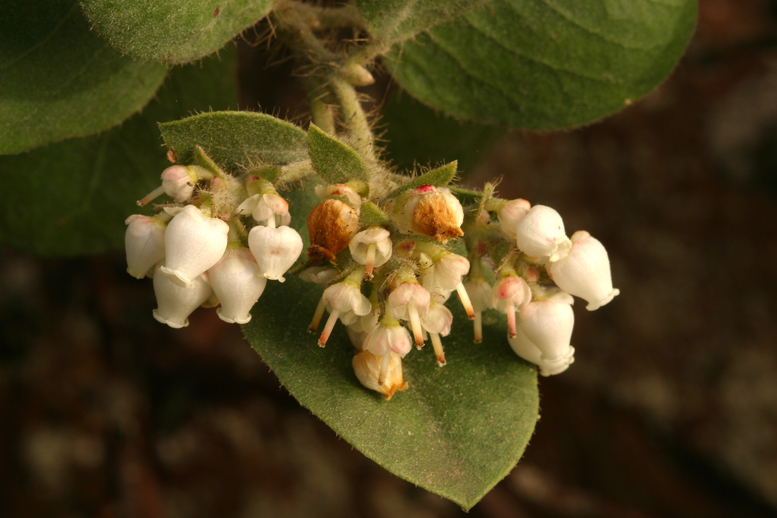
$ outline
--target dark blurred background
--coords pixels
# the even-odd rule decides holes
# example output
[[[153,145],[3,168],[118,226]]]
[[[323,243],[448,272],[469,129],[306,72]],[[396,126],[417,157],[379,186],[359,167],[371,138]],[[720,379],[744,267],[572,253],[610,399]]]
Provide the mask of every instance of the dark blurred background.
[[[604,242],[610,253],[615,284],[623,293],[609,305],[591,314],[577,303],[576,363],[562,376],[540,379],[541,418],[521,464],[468,514],[473,517],[759,517],[777,514],[777,2],[764,0],[701,0],[699,26],[687,53],[667,82],[643,100],[602,122],[573,131],[539,135],[511,131],[491,147],[478,148],[480,161],[463,183],[474,187],[501,176],[500,194],[553,206],[564,216],[569,233],[584,228]],[[213,311],[197,311],[186,329],[174,331],[153,321],[154,299],[150,281],[138,282],[126,274],[123,253],[68,260],[41,259],[3,248],[0,258],[0,516],[17,517],[405,517],[462,516],[461,509],[384,471],[349,446],[289,396],[241,336],[240,328],[222,323]],[[243,105],[284,106],[290,116],[304,118],[300,91],[272,79],[287,74],[292,64],[261,46],[241,44]],[[383,81],[374,92],[382,103],[393,89]]]

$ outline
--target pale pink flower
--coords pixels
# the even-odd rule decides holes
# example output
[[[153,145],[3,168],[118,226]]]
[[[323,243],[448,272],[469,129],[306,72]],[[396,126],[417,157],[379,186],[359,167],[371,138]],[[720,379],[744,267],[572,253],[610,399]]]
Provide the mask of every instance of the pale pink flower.
[[[154,267],[157,263],[165,258],[165,245],[164,236],[167,225],[158,218],[141,215],[132,215],[125,221],[127,228],[125,235],[125,249],[128,267],[127,272],[134,277],[140,279],[146,276]]]

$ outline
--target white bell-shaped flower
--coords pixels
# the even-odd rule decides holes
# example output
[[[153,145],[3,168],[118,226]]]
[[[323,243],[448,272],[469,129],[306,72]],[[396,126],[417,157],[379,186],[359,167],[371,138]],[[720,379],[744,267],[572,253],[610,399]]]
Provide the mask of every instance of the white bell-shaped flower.
[[[551,298],[546,300],[531,302],[522,308],[519,314],[519,326],[524,333],[542,352],[541,359],[551,362],[556,361],[560,358],[570,355],[570,342],[574,324],[574,314],[570,304],[556,298]]]
[[[424,330],[430,333],[435,333],[442,336],[447,336],[450,332],[453,320],[453,316],[451,312],[447,307],[432,300],[429,308],[425,315],[421,319],[421,324]]]
[[[164,236],[167,225],[158,218],[141,215],[132,215],[124,221],[128,225],[125,235],[125,248],[128,267],[127,272],[134,277],[140,279],[146,276],[150,270],[165,257],[165,245]]]
[[[217,263],[226,249],[229,226],[222,220],[205,216],[198,208],[192,205],[188,205],[178,212],[168,225],[165,235],[166,266],[161,268],[160,272],[169,277],[171,281],[183,287],[191,287],[194,279]]]
[[[528,212],[531,208],[531,204],[527,200],[521,199],[515,199],[507,202],[497,211],[497,215],[501,229],[510,239],[516,239],[516,230],[518,224]]]
[[[572,246],[568,255],[551,264],[548,269],[548,273],[556,284],[563,290],[571,294],[582,298],[588,302],[587,309],[592,311],[608,303],[619,294],[619,289],[613,289],[612,282],[610,264],[607,252],[602,244],[585,231],[577,231],[571,238]]]
[[[153,315],[156,320],[173,328],[181,328],[189,325],[188,316],[208,299],[212,293],[212,289],[202,274],[193,279],[191,287],[183,287],[174,282],[167,276],[161,274],[162,263],[160,262],[154,275],[153,285],[158,307],[153,311]]]
[[[570,365],[574,362],[574,347],[570,346],[566,354],[561,356],[554,361],[547,361],[542,358],[542,353],[538,347],[530,340],[520,328],[518,328],[516,335],[512,337],[508,336],[508,341],[511,347],[516,354],[525,360],[535,364],[539,367],[539,373],[543,376],[549,376],[559,374],[567,370]]]
[[[390,351],[392,351],[403,358],[410,350],[412,345],[412,340],[408,331],[397,321],[393,319],[384,317],[381,321],[366,338],[364,342],[364,349],[369,351],[378,356],[382,356]]]
[[[396,392],[405,390],[409,385],[403,381],[401,359],[396,353],[390,352],[383,356],[376,356],[367,350],[355,355],[352,361],[354,371],[361,384],[371,390],[379,392],[385,396],[388,401]]]
[[[565,233],[564,223],[558,212],[549,207],[541,205],[534,205],[518,223],[516,229],[516,242],[519,249],[527,255],[537,257],[548,257],[549,262],[554,262],[567,253],[571,244]]]
[[[254,219],[258,222],[263,222],[276,215],[284,217],[289,216],[288,202],[275,192],[268,192],[266,193],[261,193],[250,196],[237,207],[236,212],[241,215],[246,215],[251,214]],[[287,222],[290,221],[290,216]]]
[[[455,289],[462,281],[463,276],[469,272],[470,264],[467,258],[444,250],[442,253],[432,257],[432,265],[421,271],[421,281],[424,287],[429,291],[436,291],[440,289],[450,292]]]
[[[173,198],[176,203],[181,203],[189,199],[192,195],[195,186],[199,180],[197,174],[187,167],[178,165],[174,165],[164,170],[161,176],[162,182],[162,186],[166,194]]]
[[[414,335],[416,346],[423,346],[423,335],[419,317],[425,315],[430,305],[431,299],[430,293],[422,286],[416,282],[404,282],[388,296],[388,306],[389,306],[394,318],[409,321]]]
[[[321,300],[330,314],[324,329],[319,339],[318,344],[323,347],[326,343],[338,318],[347,326],[355,323],[358,317],[369,314],[373,308],[369,300],[360,292],[360,284],[349,277],[344,280],[329,287],[325,290]]]
[[[365,273],[369,279],[372,275],[373,268],[381,266],[387,262],[391,257],[393,249],[389,231],[381,227],[371,227],[356,234],[349,243],[349,249],[354,260],[358,263],[366,266]]]
[[[283,276],[299,257],[302,251],[303,243],[301,238],[297,231],[287,226],[282,226],[275,228],[268,226],[255,226],[249,233],[248,242],[251,250],[265,278],[272,280],[286,281]]]
[[[221,260],[208,271],[209,279],[212,287],[221,304],[217,311],[218,316],[223,320],[229,323],[245,324],[251,320],[250,310],[259,299],[265,288],[267,281],[261,274],[255,259],[248,248],[241,247],[237,248],[228,248]]]

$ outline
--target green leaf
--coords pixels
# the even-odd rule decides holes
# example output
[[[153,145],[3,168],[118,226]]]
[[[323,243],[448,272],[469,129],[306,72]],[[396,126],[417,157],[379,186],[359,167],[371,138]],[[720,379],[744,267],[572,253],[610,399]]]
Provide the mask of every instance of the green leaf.
[[[695,0],[494,0],[457,18],[419,34],[416,38],[393,46],[383,61],[402,87],[423,102],[457,117],[502,123],[526,129],[542,130],[572,127],[593,121],[620,109],[648,93],[668,75],[683,53],[695,26],[697,7]]]
[[[372,226],[386,226],[390,224],[390,221],[387,215],[374,203],[368,200],[364,200],[360,208],[359,219],[360,217],[360,224],[364,229]]]
[[[138,62],[120,55],[92,32],[75,0],[11,0],[3,5],[3,14],[0,18],[0,122],[0,154],[18,153],[41,145],[71,137],[88,135],[116,125],[136,112],[150,100],[166,76],[166,67],[160,64]]]
[[[410,387],[388,401],[361,386],[352,371],[353,350],[340,323],[336,326],[326,348],[318,348],[315,337],[306,332],[308,319],[313,314],[322,290],[289,275],[285,284],[270,283],[252,312],[253,320],[243,327],[246,337],[292,395],[362,453],[396,475],[469,509],[515,466],[532,434],[538,413],[538,398],[535,369],[514,354],[507,343],[505,322],[484,326],[484,343],[472,344],[472,326],[454,297],[450,305],[455,317],[451,336],[443,338],[448,364],[444,369],[437,367],[431,346],[410,352],[403,362],[404,376]],[[290,198],[292,225],[299,229],[307,244],[304,213],[318,201],[310,192],[295,191]]]
[[[381,137],[386,140],[385,150],[387,159],[400,170],[414,170],[418,164],[426,165],[446,163],[457,159],[460,171],[466,174],[474,169],[506,131],[505,127],[469,122],[464,122],[442,114],[424,105],[410,96],[394,94],[389,100],[381,112],[381,125],[385,126],[385,134]]]
[[[196,109],[226,108],[237,103],[237,89],[233,79],[236,65],[235,52],[222,53],[221,59],[208,59],[197,65],[176,68],[159,91],[158,99],[150,103],[142,113],[131,118],[120,127],[95,136],[69,140],[13,156],[0,156],[0,164],[4,185],[3,202],[0,206],[0,242],[30,252],[42,255],[76,255],[122,248],[125,229],[124,218],[140,211],[135,202],[160,184],[160,173],[169,165],[158,132],[157,121],[177,119]]]
[[[317,173],[327,182],[331,184],[342,184],[353,180],[368,181],[369,177],[367,166],[356,151],[335,137],[327,134],[315,125],[311,123],[309,130],[309,152],[312,164]]]
[[[407,183],[391,192],[386,198],[393,198],[408,190],[414,189],[424,185],[430,185],[438,187],[442,187],[447,185],[452,181],[456,174],[457,168],[457,161],[451,163],[427,172],[412,179]]]
[[[392,44],[410,39],[414,37],[421,32],[456,17],[477,6],[485,3],[490,0],[358,0],[357,4],[365,19],[372,36],[387,44]]]
[[[194,158],[195,147],[199,145],[216,163],[229,170],[248,169],[267,164],[284,164],[307,159],[307,134],[297,126],[266,114],[249,112],[225,111],[199,114],[182,120],[165,123],[159,125],[163,137],[168,147],[174,151],[180,163],[191,163]]]
[[[267,15],[273,5],[273,0],[81,0],[84,10],[98,33],[120,52],[133,58],[150,61],[159,61],[171,64],[187,63],[208,55],[220,49],[234,37]]]

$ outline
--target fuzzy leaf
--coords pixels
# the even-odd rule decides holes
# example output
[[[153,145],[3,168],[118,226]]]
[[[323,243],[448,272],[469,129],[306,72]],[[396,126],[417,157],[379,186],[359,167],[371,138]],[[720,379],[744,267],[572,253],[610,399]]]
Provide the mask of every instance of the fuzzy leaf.
[[[93,33],[75,0],[10,0],[3,7],[3,14],[0,18],[0,131],[0,154],[18,153],[48,143],[71,137],[88,135],[116,125],[136,112],[150,100],[166,75],[166,67],[160,64],[137,62],[122,56]]]
[[[452,181],[456,174],[457,168],[457,160],[443,166],[427,172],[414,178],[404,185],[398,188],[389,194],[387,198],[393,198],[406,191],[417,188],[424,185],[431,185],[437,187],[443,187],[447,185]]]
[[[234,170],[244,168],[253,168],[261,164],[283,164],[307,159],[307,134],[295,125],[266,114],[251,112],[226,111],[205,113],[177,121],[160,124],[162,135],[168,147],[174,151],[180,163],[191,163],[194,158],[195,147],[199,145],[219,165],[228,170]]]
[[[411,39],[421,32],[456,17],[477,6],[485,3],[490,0],[358,0],[357,4],[365,19],[371,35],[387,44],[392,44]]]
[[[327,182],[331,184],[342,184],[353,180],[368,181],[369,177],[367,166],[356,151],[335,137],[327,134],[312,123],[309,129],[309,152],[312,164],[317,173]]]
[[[269,283],[266,292],[254,308],[252,321],[243,327],[246,337],[292,395],[361,452],[396,475],[469,509],[515,466],[532,434],[538,413],[538,398],[535,369],[514,354],[507,343],[505,322],[484,326],[484,343],[472,344],[472,325],[453,296],[450,304],[455,317],[451,336],[442,338],[449,364],[443,368],[437,367],[431,346],[409,353],[403,362],[404,376],[410,387],[386,402],[381,396],[362,387],[354,375],[351,365],[353,350],[339,322],[325,348],[318,348],[315,337],[306,332],[308,319],[313,313],[323,290],[289,275],[285,284]],[[318,201],[310,192],[297,191],[291,195],[292,221],[307,243],[304,213]]]
[[[141,211],[135,202],[160,184],[160,174],[169,164],[159,137],[157,121],[177,119],[186,115],[190,110],[202,110],[210,107],[226,109],[237,102],[237,89],[233,79],[236,65],[235,51],[222,53],[221,59],[210,58],[197,65],[176,68],[159,91],[157,100],[151,102],[142,113],[131,118],[120,127],[95,136],[68,140],[17,155],[0,156],[0,164],[4,185],[3,203],[0,207],[0,242],[35,254],[69,256],[122,248],[125,229],[124,221],[127,216]],[[148,208],[143,211],[149,215],[152,209]]]
[[[536,130],[572,127],[596,120],[622,108],[651,91],[668,75],[683,53],[695,26],[697,7],[695,0],[658,1],[654,0],[493,0],[487,4],[419,34],[415,38],[393,46],[384,60],[391,73],[406,90],[425,103],[457,117],[508,124],[516,127]]]
[[[390,224],[390,221],[388,217],[379,207],[369,200],[365,200],[361,205],[359,217],[360,217],[360,223],[363,228],[367,228],[373,226],[386,226]]]
[[[81,0],[84,10],[97,32],[121,53],[136,59],[174,64],[186,63],[208,55],[220,49],[234,37],[268,14],[274,4],[271,0]]]

